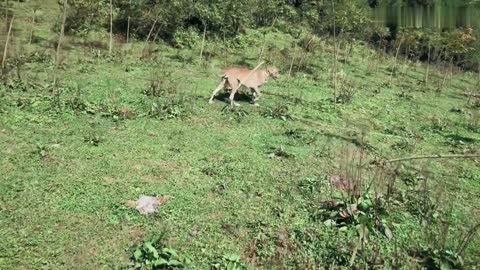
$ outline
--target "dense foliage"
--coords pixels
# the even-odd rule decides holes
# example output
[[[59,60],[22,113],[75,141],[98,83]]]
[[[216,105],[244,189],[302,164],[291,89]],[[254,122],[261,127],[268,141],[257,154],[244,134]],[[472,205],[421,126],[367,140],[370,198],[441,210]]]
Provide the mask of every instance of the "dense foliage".
[[[373,23],[369,8],[385,2],[379,1],[343,0],[327,1],[297,0],[277,0],[267,1],[257,0],[237,1],[231,0],[197,1],[193,2],[185,0],[115,0],[114,5],[114,28],[117,34],[124,36],[129,31],[130,36],[143,39],[150,34],[155,39],[160,38],[173,44],[184,44],[186,39],[195,39],[206,29],[210,37],[229,38],[234,37],[246,29],[272,26],[281,31],[297,36],[301,32],[308,32],[318,35],[331,35],[335,32],[336,36],[365,40],[394,52],[400,46],[400,52],[424,61],[430,60],[451,62],[469,69],[477,68],[479,57],[477,52],[480,47],[478,40],[479,32],[471,28],[437,31],[419,29],[383,28]],[[91,0],[70,0],[66,29],[71,33],[82,33],[103,27],[108,28],[110,8],[110,0],[95,1]],[[414,3],[421,5],[431,5],[433,1],[402,1],[407,5]]]

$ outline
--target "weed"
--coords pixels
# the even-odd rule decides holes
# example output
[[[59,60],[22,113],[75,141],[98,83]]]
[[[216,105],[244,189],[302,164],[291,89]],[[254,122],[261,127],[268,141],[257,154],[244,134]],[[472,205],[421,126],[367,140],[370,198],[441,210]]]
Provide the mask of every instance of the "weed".
[[[288,138],[292,139],[292,144],[295,144],[294,145],[299,143],[309,145],[315,142],[318,138],[318,134],[315,132],[307,132],[306,130],[302,129],[289,129],[284,133]]]
[[[290,153],[285,150],[283,146],[281,146],[277,148],[273,148],[272,150],[273,151],[268,154],[269,159],[270,158],[283,158],[288,159],[293,158],[296,156],[292,153]]]
[[[95,133],[90,133],[89,135],[85,136],[84,137],[84,142],[85,142],[93,146],[99,146],[105,139],[101,136]]]
[[[406,139],[402,139],[402,140],[395,142],[397,143],[392,144],[391,148],[395,150],[399,150],[409,152],[413,152],[415,148],[415,141],[410,140]]]
[[[450,250],[442,250],[434,248],[426,248],[426,249],[412,253],[411,256],[418,259],[421,263],[426,269],[438,270],[443,269],[463,269],[463,265],[464,265],[462,257]]]
[[[430,129],[437,132],[442,132],[447,130],[449,126],[448,123],[441,118],[437,117],[432,117],[428,120],[430,120]]]
[[[266,107],[262,113],[263,116],[267,118],[276,119],[280,119],[284,121],[290,120],[291,119],[291,115],[290,115],[288,105],[278,104],[276,106],[272,107]]]
[[[8,80],[7,84],[6,85],[6,90],[10,92],[18,91],[25,92],[30,92],[38,89],[38,86],[33,83],[21,80],[15,79],[17,80]]]
[[[101,108],[95,104],[93,104],[86,100],[83,96],[79,95],[76,95],[66,100],[68,101],[65,102],[65,107],[67,110],[71,110],[75,112],[83,112],[89,114],[95,114]]]
[[[341,78],[339,84],[338,94],[336,98],[336,102],[340,104],[348,104],[352,102],[358,90],[354,83],[350,80],[345,77],[347,76],[343,76],[342,80]]]
[[[178,84],[175,80],[169,79],[172,75],[172,71],[165,71],[162,75],[158,74],[154,75],[150,81],[149,87],[144,90],[143,94],[147,96],[160,97],[170,97],[178,92]]]
[[[155,98],[151,103],[149,111],[147,113],[148,116],[162,120],[181,118],[187,118],[191,114],[191,110],[187,106],[185,100],[180,98],[169,99],[163,98]]]
[[[229,255],[225,255],[218,259],[213,263],[212,262],[211,269],[214,270],[221,270],[225,269],[232,270],[241,270],[254,269],[250,267],[247,267],[243,262],[242,264],[241,259],[239,255],[235,254],[227,254]]]
[[[154,270],[167,269],[183,269],[187,266],[191,264],[191,259],[187,256],[183,254],[179,254],[176,250],[165,246],[159,239],[155,241],[146,241],[136,248],[131,258],[132,262],[128,269],[134,270],[135,269],[150,269]]]
[[[238,122],[241,122],[244,118],[248,116],[249,112],[236,106],[225,105],[222,109],[221,111],[223,115],[225,115],[230,116],[231,120],[232,118],[234,119]]]
[[[35,149],[33,152],[33,155],[36,156],[40,159],[44,159],[48,157],[49,155],[49,150],[47,146],[42,144],[36,144]]]

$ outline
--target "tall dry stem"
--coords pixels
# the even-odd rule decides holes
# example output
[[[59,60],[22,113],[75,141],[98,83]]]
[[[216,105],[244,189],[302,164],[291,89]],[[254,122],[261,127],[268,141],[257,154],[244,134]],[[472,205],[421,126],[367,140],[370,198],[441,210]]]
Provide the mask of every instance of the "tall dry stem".
[[[32,42],[33,37],[34,33],[34,30],[36,18],[36,9],[33,9],[33,12],[31,24],[31,29],[29,37],[29,44],[33,43]]]
[[[389,84],[391,83],[393,79],[393,75],[396,69],[397,63],[399,52],[401,48],[403,42],[403,38],[402,41],[401,39],[397,48],[394,60],[394,64],[391,71],[389,82]]]
[[[425,76],[424,81],[425,85],[428,85],[429,75],[430,60],[431,54],[431,47],[429,43],[428,45],[428,47],[427,62]]]
[[[56,92],[57,78],[58,71],[57,73],[57,71],[59,66],[61,62],[61,50],[62,42],[64,35],[66,19],[68,0],[64,0],[63,7],[63,15],[61,29],[57,46],[55,67],[54,78],[53,84],[54,92]]]
[[[156,17],[154,23],[153,23],[151,28],[149,32],[145,41],[145,44],[143,49],[142,52],[143,53],[147,47],[149,43],[150,38],[157,23],[158,19],[158,17]]]
[[[447,68],[446,69],[443,78],[442,82],[439,88],[439,92],[443,91],[445,87],[446,83],[447,77],[451,76],[452,73],[453,75],[453,55],[450,59],[449,63],[449,67]]]
[[[6,31],[8,31],[9,25],[8,15],[9,7],[9,1],[7,0],[5,0],[5,27]]]
[[[204,27],[202,41],[200,53],[199,60],[200,65],[202,62],[204,48],[206,35],[206,31],[207,27],[206,23],[204,23]]]
[[[113,0],[110,0],[110,32],[109,49],[109,55],[111,55],[113,46]]]
[[[10,21],[10,25],[9,26],[7,35],[5,45],[3,57],[2,62],[2,71],[5,67],[5,65],[7,57],[8,47],[10,39],[12,27],[14,19],[14,15],[13,15]]]
[[[336,108],[337,102],[337,49],[336,30],[336,14],[334,0],[331,0],[333,15],[333,33],[334,51],[333,60],[332,77],[334,88],[334,99],[333,97],[334,103],[334,108]]]

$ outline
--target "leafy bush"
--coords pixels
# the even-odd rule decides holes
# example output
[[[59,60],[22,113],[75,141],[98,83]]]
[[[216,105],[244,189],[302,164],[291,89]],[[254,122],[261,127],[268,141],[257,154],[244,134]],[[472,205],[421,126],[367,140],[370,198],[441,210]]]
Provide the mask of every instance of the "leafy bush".
[[[100,29],[100,28],[108,25],[110,14],[109,0],[68,0],[67,15],[65,25],[65,32],[71,34],[91,31]],[[59,19],[54,27],[55,31],[60,30],[61,18]],[[63,10],[64,1],[58,1],[61,10]]]
[[[192,48],[194,47],[201,42],[201,37],[197,30],[191,27],[187,28],[182,28],[177,31],[174,35],[173,39],[174,45],[178,48]]]

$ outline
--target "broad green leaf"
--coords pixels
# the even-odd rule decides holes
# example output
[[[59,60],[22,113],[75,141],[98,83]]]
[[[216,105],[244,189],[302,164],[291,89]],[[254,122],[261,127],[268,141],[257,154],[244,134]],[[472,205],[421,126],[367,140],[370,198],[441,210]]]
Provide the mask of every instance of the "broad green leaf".
[[[158,259],[159,257],[159,255],[157,249],[154,247],[153,247],[152,243],[148,242],[144,244],[145,248],[152,254],[155,259]]]
[[[154,263],[154,266],[164,266],[169,265],[169,262],[163,258],[161,258],[157,259]]]
[[[182,266],[183,264],[177,260],[170,260],[169,262],[168,260],[168,265],[171,266],[175,266],[179,267],[177,266]]]
[[[134,256],[135,260],[139,260],[142,256],[143,253],[142,252],[140,249],[136,249],[135,253],[134,251]]]
[[[229,261],[236,262],[240,261],[240,255],[236,254],[227,254],[229,255],[225,255],[224,258]]]
[[[327,219],[329,220],[324,221],[324,225],[328,227],[332,227],[337,223],[333,220],[331,219]]]
[[[169,248],[163,248],[162,252],[166,254],[169,254],[175,257],[178,257],[178,254],[176,250]]]

